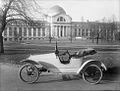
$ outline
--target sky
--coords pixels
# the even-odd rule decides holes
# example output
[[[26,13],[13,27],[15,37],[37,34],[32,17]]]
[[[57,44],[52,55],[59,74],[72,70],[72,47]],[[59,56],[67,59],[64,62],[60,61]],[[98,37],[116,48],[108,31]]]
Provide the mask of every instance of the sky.
[[[82,21],[80,20],[88,21],[86,20],[93,21],[101,21],[105,16],[106,20],[112,19],[113,16],[116,19],[114,20],[120,21],[120,0],[35,0],[40,7],[42,8],[42,12],[47,13],[47,12],[49,9],[50,8],[56,5],[58,5],[63,8],[66,12],[72,19],[74,21]],[[36,13],[35,12],[35,17],[39,18],[40,15]],[[1,0],[0,1],[0,7],[1,5]]]
[[[86,21],[86,20],[93,21],[100,20],[100,21],[105,17],[107,20],[111,18],[111,20],[113,16],[117,21],[120,20],[120,0],[37,0],[37,2],[43,9],[44,7],[44,11],[46,11],[51,7],[55,5],[58,5],[62,7],[66,12],[69,16],[71,16],[73,21],[81,21],[82,19]]]

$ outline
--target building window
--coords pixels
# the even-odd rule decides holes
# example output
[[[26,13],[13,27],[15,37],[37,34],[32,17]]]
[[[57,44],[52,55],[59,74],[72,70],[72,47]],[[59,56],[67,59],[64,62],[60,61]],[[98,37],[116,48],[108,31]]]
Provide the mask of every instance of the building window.
[[[66,26],[64,26],[64,35],[66,38]]]
[[[45,36],[45,29],[42,29],[42,36]]]
[[[27,30],[25,26],[24,28],[24,36],[28,35],[27,34]]]
[[[79,28],[79,37],[81,33],[80,34],[81,30]]]
[[[77,29],[75,29],[75,38],[77,35]]]
[[[36,36],[36,28],[33,28],[33,36]]]
[[[18,28],[14,27],[14,36],[17,36],[17,29]]]
[[[38,36],[41,36],[41,30],[40,29],[42,28],[38,28]]]
[[[59,26],[57,26],[57,35],[59,38]]]
[[[63,37],[63,26],[61,26],[61,37]]]
[[[63,21],[61,22],[65,21],[63,22],[67,21],[64,19],[66,18],[60,17],[56,20],[59,21]]]
[[[12,36],[12,29],[13,28],[9,27],[9,36]]]
[[[60,21],[63,21],[63,17],[60,17]]]
[[[60,21],[58,17],[57,21]]]
[[[82,29],[82,36],[84,36],[84,29]]]
[[[88,36],[88,29],[86,29],[86,36]]]
[[[22,29],[23,28],[19,27],[19,36],[22,36]]]
[[[31,31],[32,33],[31,28],[28,28],[29,33],[28,31],[29,34],[27,35],[31,36],[32,35]]]

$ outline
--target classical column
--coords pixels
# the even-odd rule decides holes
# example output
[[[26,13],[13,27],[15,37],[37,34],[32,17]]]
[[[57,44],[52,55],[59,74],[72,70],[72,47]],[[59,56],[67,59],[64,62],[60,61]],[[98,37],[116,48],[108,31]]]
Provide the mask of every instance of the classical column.
[[[2,35],[4,38],[5,34],[5,31],[3,31]]]
[[[64,37],[66,37],[66,26],[64,26]]]
[[[33,27],[31,27],[31,36],[33,39]]]
[[[22,38],[24,38],[24,27],[22,27]]]
[[[55,33],[55,37],[57,37],[57,27],[56,25],[54,29]]]
[[[66,27],[68,38],[70,35],[69,27],[67,25]]]
[[[84,36],[86,36],[86,29],[84,29]]]
[[[105,32],[106,30],[106,41],[108,38],[108,33],[107,35],[108,31],[107,33],[108,30],[106,28]]]
[[[90,29],[88,29],[88,37],[90,37]]]
[[[28,32],[28,26],[26,29],[26,35],[28,41],[28,35],[29,37]]]
[[[62,37],[64,37],[64,26],[62,25],[61,29],[62,27]]]
[[[51,38],[53,34],[53,27],[52,16],[50,16],[51,20],[50,23],[51,21]]]
[[[69,25],[68,27],[69,35],[70,37],[74,36],[71,34],[73,33],[72,28],[71,29]]]
[[[36,36],[38,39],[38,26],[36,29]]]
[[[77,29],[76,33],[77,31],[76,36],[78,37],[79,36],[78,31],[79,33],[79,28],[77,28]]]
[[[13,37],[14,36],[14,32],[13,28],[14,30],[13,26],[11,26],[12,34],[11,36]]]
[[[82,35],[82,29],[80,29],[80,38]]]
[[[12,32],[12,40],[14,40],[14,28],[15,27],[11,26],[12,30],[11,28]]]
[[[7,27],[7,37],[9,37],[9,27]]]
[[[57,26],[57,37],[59,37],[59,26]]]
[[[53,31],[52,35],[54,38],[55,34],[55,26],[53,24]]]
[[[67,36],[69,37],[70,36],[70,32],[68,26],[66,26]]]
[[[41,34],[40,34],[42,38],[43,36],[42,32],[43,34],[42,28],[41,26],[40,31]]]
[[[61,26],[59,26],[59,37],[61,37]]]
[[[55,26],[55,34],[56,32],[55,36],[57,37],[57,26]]]

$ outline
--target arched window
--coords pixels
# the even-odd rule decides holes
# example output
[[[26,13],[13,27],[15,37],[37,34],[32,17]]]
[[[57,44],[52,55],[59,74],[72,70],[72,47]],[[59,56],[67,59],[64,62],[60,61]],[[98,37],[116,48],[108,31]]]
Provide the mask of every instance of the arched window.
[[[86,29],[86,36],[88,36],[88,29]]]
[[[81,30],[79,28],[79,37],[81,34]]]
[[[38,36],[41,36],[41,28],[38,28]]]
[[[25,26],[24,29],[24,36],[27,36],[27,30]]]
[[[82,29],[82,36],[84,36],[84,29]]]
[[[31,28],[30,27],[28,28],[29,32],[29,36],[33,35],[32,34]]]
[[[57,21],[61,22],[65,22],[66,21],[65,18],[61,17],[58,17]]]
[[[77,29],[75,29],[75,38],[77,35]]]
[[[60,17],[60,21],[63,21],[63,17]]]
[[[56,20],[59,21],[59,18]]]
[[[9,36],[12,36],[12,27],[9,27]]]
[[[33,36],[36,36],[36,28],[33,28]]]

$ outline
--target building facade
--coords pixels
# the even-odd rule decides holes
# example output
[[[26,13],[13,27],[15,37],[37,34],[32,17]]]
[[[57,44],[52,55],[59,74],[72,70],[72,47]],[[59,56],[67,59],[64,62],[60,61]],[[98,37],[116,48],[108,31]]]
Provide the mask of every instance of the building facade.
[[[120,23],[117,24],[117,27],[115,27],[113,23],[108,23],[92,22],[86,21],[88,22],[78,22],[72,21],[72,18],[68,15],[66,14],[65,10],[61,7],[57,5],[48,10],[48,15],[45,20],[47,21],[35,21],[35,24],[30,26],[25,20],[19,19],[14,20],[8,23],[6,28],[4,32],[3,31],[4,40],[7,41],[11,41],[28,40],[38,40],[42,38],[50,38],[48,37],[60,38],[81,37],[92,38],[96,38],[99,33],[99,38],[104,39],[115,39],[116,33],[117,35],[119,31],[120,33]]]

